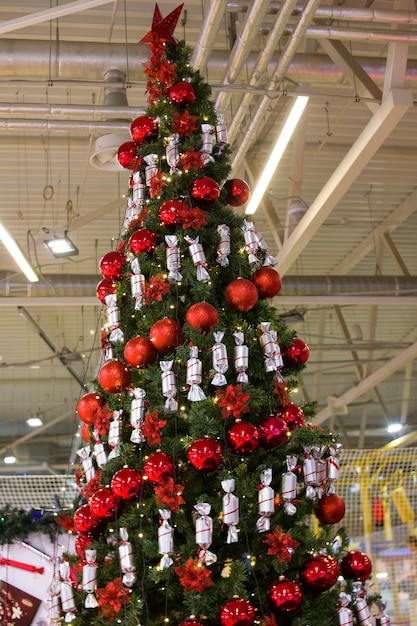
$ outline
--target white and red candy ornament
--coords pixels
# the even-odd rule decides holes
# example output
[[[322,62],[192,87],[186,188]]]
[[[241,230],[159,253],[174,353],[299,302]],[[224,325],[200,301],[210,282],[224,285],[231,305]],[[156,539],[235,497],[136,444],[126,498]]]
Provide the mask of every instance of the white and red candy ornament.
[[[391,621],[386,611],[386,607],[387,603],[381,600],[376,603],[378,604],[377,605],[379,610],[379,615],[377,615],[376,620],[376,626],[389,626],[391,625]]]
[[[211,546],[212,540],[213,527],[212,518],[210,517],[211,505],[208,503],[199,503],[193,506],[200,517],[197,518],[196,523],[196,542],[200,549],[198,557],[200,562],[210,566],[217,561],[217,556],[207,549]]]
[[[174,133],[168,137],[168,142],[166,148],[166,155],[167,163],[170,168],[170,175],[178,171],[177,166],[180,158],[178,146],[179,140],[180,137],[178,133]]]
[[[206,396],[200,386],[202,379],[202,363],[198,356],[198,346],[190,346],[189,352],[190,356],[186,365],[186,384],[190,386],[187,398],[193,402],[205,400]]]
[[[202,135],[201,133],[202,144],[201,148],[203,165],[214,161],[212,154],[214,146],[216,142],[215,127],[210,124],[204,123],[201,125]]]
[[[74,591],[71,578],[70,566],[69,562],[65,561],[60,564],[59,569],[61,579],[60,588],[60,593],[62,610],[65,614],[65,623],[70,623],[75,619],[76,615],[75,616],[76,606],[74,600]]]
[[[334,484],[337,480],[339,476],[339,472],[340,462],[338,456],[342,447],[342,444],[335,444],[329,447],[329,455],[327,459],[327,479],[328,483],[327,490],[327,494],[331,495],[335,493],[335,486]]]
[[[282,499],[284,503],[284,512],[288,515],[293,516],[296,512],[296,508],[292,501],[296,498],[297,490],[297,477],[294,471],[297,466],[297,457],[288,454],[286,458],[287,468],[287,472],[284,473],[282,477]]]
[[[132,187],[133,202],[135,207],[135,211],[132,216],[132,218],[141,213],[145,204],[146,198],[146,186],[143,181],[139,170],[133,174],[133,189]]]
[[[244,333],[236,330],[233,334],[236,344],[234,350],[234,367],[237,374],[237,382],[245,384],[249,383],[248,378],[247,371],[249,359],[249,349],[245,342]]]
[[[221,224],[217,226],[217,230],[220,239],[218,244],[217,251],[217,263],[222,267],[227,267],[229,264],[229,257],[231,250],[230,228],[225,224]]]
[[[140,444],[146,440],[142,433],[142,426],[145,416],[146,407],[145,402],[146,391],[142,388],[138,387],[136,388],[130,388],[129,391],[133,397],[131,402],[130,423],[133,429],[130,438],[131,443]]]
[[[95,470],[91,453],[91,449],[89,445],[77,450],[78,457],[80,457],[84,475],[88,484],[95,476]]]
[[[83,565],[82,576],[82,588],[87,594],[84,604],[85,608],[97,608],[98,604],[95,594],[96,586],[97,565],[96,558],[96,550],[86,549],[85,552],[85,559],[86,563]]]
[[[366,591],[363,586],[361,582],[352,582],[352,590],[354,597],[354,608],[357,624],[361,626],[371,626],[372,622],[370,609],[367,603],[366,595]]]
[[[272,481],[272,469],[269,468],[262,471],[260,475],[260,484],[258,488],[258,511],[260,516],[257,521],[256,528],[257,532],[261,533],[270,531],[270,518],[273,514],[275,510],[275,505],[274,501],[275,495],[274,491],[270,485]]]
[[[338,608],[338,612],[339,626],[353,626],[353,614],[351,610],[348,606],[351,601],[351,596],[343,592],[339,594],[339,599],[340,607]]]
[[[48,599],[46,603],[46,607],[48,614],[49,624],[56,625],[61,623],[61,615],[60,592],[60,582],[59,577],[56,571],[53,576],[51,584],[48,591],[49,593]]]
[[[159,509],[160,521],[160,525],[158,529],[158,551],[162,556],[159,565],[160,569],[168,569],[173,564],[173,560],[170,555],[172,555],[174,551],[173,536],[173,529],[169,523],[171,516],[171,511],[168,509]]]
[[[128,587],[132,587],[136,581],[135,564],[134,564],[132,544],[129,541],[128,531],[123,526],[120,530],[120,535],[121,541],[118,548],[120,569],[123,574],[122,583]]]
[[[212,360],[213,368],[216,372],[211,382],[216,386],[222,386],[227,384],[227,380],[225,376],[229,366],[226,346],[222,341],[224,334],[221,330],[213,333],[214,340],[215,342],[212,349]]]
[[[223,114],[218,114],[216,124],[215,130],[216,134],[216,138],[217,154],[221,154],[223,152],[224,148],[227,144],[227,129]]]
[[[108,455],[108,459],[109,461],[119,456],[120,456],[121,431],[122,419],[122,415],[123,411],[121,409],[113,411],[112,419],[109,426],[108,439],[108,444],[111,449]]]
[[[120,327],[120,313],[119,309],[117,305],[117,297],[115,293],[110,293],[105,296],[105,301],[106,305],[105,314],[106,317],[111,330],[109,337],[109,340],[113,343],[120,342],[124,342],[124,336],[123,332]]]
[[[172,372],[173,360],[168,361],[160,361],[159,364],[162,373],[161,376],[162,393],[166,400],[163,409],[165,413],[175,413],[178,409],[178,403],[176,399],[177,391],[175,374]]]
[[[270,329],[270,322],[261,322],[258,327],[261,331],[260,342],[265,358],[265,372],[278,371],[283,367],[283,361],[280,348],[277,342],[277,332]]]
[[[316,461],[312,455],[310,446],[305,446],[304,449],[303,472],[304,479],[304,483],[306,487],[306,491],[305,495],[306,499],[311,500],[316,499],[316,486],[317,482]]]
[[[97,466],[102,469],[106,466],[107,462],[107,454],[103,443],[100,438],[99,431],[95,429],[93,432],[93,437],[95,442],[93,450],[93,453],[95,457]]]
[[[222,488],[225,493],[222,500],[222,511],[223,515],[222,522],[228,527],[227,540],[228,544],[237,542],[238,540],[237,524],[239,523],[239,498],[233,493],[235,489],[235,479],[224,479],[221,483]]]
[[[244,219],[242,228],[244,237],[245,245],[245,249],[248,256],[248,262],[250,267],[254,268],[260,265],[260,262],[257,256],[258,246],[258,242],[253,223]]]
[[[150,154],[143,157],[146,164],[145,169],[145,182],[147,187],[151,187],[151,181],[153,177],[158,171],[157,165],[158,161],[158,154]]]
[[[194,239],[186,235],[184,238],[189,245],[189,252],[193,263],[197,270],[197,280],[200,282],[210,282],[210,276],[207,269],[207,263],[205,254],[202,246],[199,242],[199,238],[198,236]]]
[[[178,284],[182,281],[182,276],[179,271],[181,269],[180,254],[178,247],[178,237],[175,235],[166,235],[165,240],[167,245],[166,250],[166,260],[167,268],[169,272],[168,277],[168,282],[171,284]]]
[[[141,310],[143,303],[143,295],[145,288],[145,276],[141,272],[139,260],[136,256],[131,263],[132,274],[130,278],[131,286],[131,294],[135,301],[135,310]]]

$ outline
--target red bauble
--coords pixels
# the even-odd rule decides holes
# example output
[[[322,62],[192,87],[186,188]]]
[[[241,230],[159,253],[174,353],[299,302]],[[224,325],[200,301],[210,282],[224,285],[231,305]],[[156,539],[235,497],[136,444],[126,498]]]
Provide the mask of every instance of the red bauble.
[[[182,328],[176,321],[169,318],[164,318],[156,322],[150,329],[149,338],[154,348],[159,352],[164,353],[168,353],[172,351],[182,343],[184,338]]]
[[[81,559],[85,559],[85,549],[89,547],[92,541],[92,537],[89,536],[84,534],[79,534],[81,535],[78,535],[74,545],[76,553]]]
[[[157,236],[154,232],[144,228],[142,228],[134,232],[131,236],[128,243],[130,249],[133,254],[137,254],[148,253],[153,252],[155,248],[157,240]]]
[[[117,156],[118,162],[124,169],[133,170],[137,161],[137,154],[136,152],[137,148],[137,144],[133,141],[129,141],[120,145],[118,149]]]
[[[100,281],[96,288],[96,294],[98,299],[104,304],[106,304],[105,297],[110,294],[114,294],[116,290],[116,284],[113,279],[108,278],[104,278],[104,279]]]
[[[298,366],[302,365],[306,363],[309,357],[309,349],[306,343],[299,338],[295,338],[291,346],[282,350],[282,355],[284,366]]]
[[[115,496],[109,487],[104,487],[100,489],[90,498],[89,503],[92,515],[97,519],[101,521],[108,521],[114,519],[117,507],[117,502]]]
[[[318,593],[322,593],[328,590],[334,585],[338,578],[339,574],[339,567],[336,561],[330,556],[322,554],[318,554],[311,557],[304,562],[299,572],[299,577],[304,587],[310,591],[314,591]]]
[[[158,139],[159,129],[157,122],[152,118],[148,116],[144,115],[138,117],[131,123],[130,130],[131,135],[133,140],[138,144],[149,143]]]
[[[189,617],[182,621],[179,625],[180,626],[206,626],[206,620],[193,617]]]
[[[194,329],[200,330],[204,333],[208,333],[212,327],[219,323],[219,314],[216,308],[211,304],[204,302],[199,302],[193,305],[186,311],[185,321]]]
[[[91,392],[84,395],[78,400],[77,407],[77,412],[79,417],[84,423],[89,425],[93,425],[96,419],[98,410],[103,406],[104,402],[103,396],[95,392]]]
[[[226,435],[226,439],[229,450],[234,454],[242,456],[250,456],[256,449],[260,442],[260,434],[257,428],[249,422],[241,421],[237,421],[229,430]]]
[[[258,292],[253,282],[249,280],[240,278],[234,280],[226,287],[225,294],[225,299],[228,306],[236,311],[243,312],[250,310],[256,305],[258,298]]]
[[[122,274],[123,266],[126,260],[125,256],[120,252],[114,251],[110,252],[103,256],[100,262],[100,270],[104,278],[107,278],[115,280],[119,280],[122,278]]]
[[[219,618],[221,626],[251,626],[254,622],[256,615],[255,607],[247,600],[243,598],[236,598],[238,597],[228,600],[221,606]]]
[[[157,351],[149,339],[145,337],[137,336],[129,340],[126,344],[124,350],[124,359],[129,366],[139,369],[144,369],[155,363],[157,356]]]
[[[293,430],[296,428],[301,428],[304,423],[304,414],[301,408],[296,405],[297,404],[289,403],[284,407],[276,412],[276,416],[284,420],[288,426],[289,430]]]
[[[190,191],[190,196],[196,205],[201,208],[208,208],[219,198],[220,192],[220,188],[217,182],[213,179],[209,177],[203,177],[196,180],[192,185]]]
[[[116,360],[112,360],[105,363],[101,368],[98,375],[98,380],[103,390],[109,393],[120,393],[126,389],[130,385],[131,377],[128,367],[121,362]]]
[[[328,525],[332,525],[341,521],[345,514],[345,502],[340,496],[336,494],[330,495],[323,495],[319,502],[319,504],[315,514],[321,524]]]
[[[250,194],[250,189],[248,185],[244,180],[238,179],[230,179],[225,182],[224,187],[227,193],[226,198],[227,204],[233,207],[239,207],[245,204],[249,198]]]
[[[285,421],[275,415],[271,415],[265,419],[258,425],[258,429],[260,436],[260,444],[264,449],[269,450],[282,446],[288,441],[290,433],[289,432],[289,428]]]
[[[280,578],[272,583],[268,588],[266,596],[269,607],[277,616],[293,615],[300,607],[302,600],[302,594],[300,586],[297,583],[284,578]]]
[[[255,271],[252,276],[252,281],[255,285],[257,289],[259,298],[264,299],[271,298],[278,294],[282,285],[280,274],[274,269],[270,267],[262,267]]]
[[[187,454],[188,461],[194,469],[202,473],[210,473],[216,471],[222,462],[223,458],[223,451],[221,445],[213,439],[206,437],[194,441],[189,448]]]
[[[143,476],[153,484],[157,484],[173,476],[174,470],[173,460],[169,455],[161,451],[157,451],[149,455],[144,464],[143,471]]]
[[[340,561],[340,569],[341,573],[345,579],[351,579],[357,581],[364,581],[371,577],[372,569],[372,563],[369,557],[364,552],[356,551],[349,551],[344,555]]]
[[[97,528],[99,524],[98,520],[94,517],[89,504],[84,504],[76,510],[73,520],[75,530],[79,533],[86,535],[91,535]]]
[[[193,87],[189,82],[185,81],[179,81],[171,86],[168,90],[167,96],[168,100],[171,104],[175,105],[180,108],[186,108],[190,106],[194,103],[195,99],[195,91]]]
[[[181,211],[188,210],[189,207],[181,200],[167,200],[160,206],[159,213],[160,225],[164,227],[175,226],[178,222],[179,217]]]
[[[135,497],[140,493],[142,485],[142,476],[140,472],[132,468],[122,468],[115,473],[111,481],[111,489],[115,497],[124,500],[129,500]]]
[[[81,431],[81,436],[84,442],[88,444],[90,440],[91,432],[88,424],[84,423],[82,426]]]

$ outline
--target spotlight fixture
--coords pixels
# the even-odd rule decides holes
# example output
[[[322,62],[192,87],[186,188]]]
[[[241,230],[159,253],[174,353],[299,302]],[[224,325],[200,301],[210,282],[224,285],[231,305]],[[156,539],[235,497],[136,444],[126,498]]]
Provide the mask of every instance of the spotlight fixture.
[[[44,243],[51,253],[57,258],[67,257],[71,256],[75,256],[79,253],[77,248],[68,236],[66,230],[63,237],[54,237],[53,239],[45,240]]]
[[[401,431],[403,427],[402,424],[398,423],[390,423],[387,428],[387,432],[391,434],[400,432]]]
[[[33,428],[38,427],[43,425],[43,423],[42,419],[38,416],[32,416],[26,420],[27,425]]]
[[[11,465],[16,463],[16,458],[12,451],[8,451],[10,450],[6,451],[6,454],[3,459],[3,462],[8,465]]]

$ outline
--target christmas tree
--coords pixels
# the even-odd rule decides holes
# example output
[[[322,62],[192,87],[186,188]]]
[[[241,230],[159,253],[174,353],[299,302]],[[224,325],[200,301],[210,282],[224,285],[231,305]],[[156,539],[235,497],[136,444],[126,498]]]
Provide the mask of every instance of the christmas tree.
[[[113,621],[131,626],[160,624],[250,626],[254,623],[281,626],[372,624],[364,584],[373,568],[366,554],[348,550],[348,539],[339,526],[345,507],[334,486],[339,472],[338,445],[332,433],[307,423],[314,413],[314,406],[297,406],[291,399],[297,376],[308,360],[308,347],[283,321],[268,301],[280,291],[281,280],[271,253],[256,226],[233,211],[247,202],[250,192],[246,181],[228,178],[230,169],[226,127],[210,99],[210,87],[190,64],[187,46],[173,37],[181,6],[164,18],[156,5],[152,29],[143,40],[151,50],[146,68],[149,109],[131,123],[132,140],[119,147],[118,159],[131,175],[128,205],[117,251],[108,252],[100,262],[101,279],[96,292],[104,306],[103,359],[93,391],[81,397],[77,407],[86,444],[81,450],[78,478],[83,501],[74,513],[77,555],[62,562],[51,590],[51,620],[100,625]]]

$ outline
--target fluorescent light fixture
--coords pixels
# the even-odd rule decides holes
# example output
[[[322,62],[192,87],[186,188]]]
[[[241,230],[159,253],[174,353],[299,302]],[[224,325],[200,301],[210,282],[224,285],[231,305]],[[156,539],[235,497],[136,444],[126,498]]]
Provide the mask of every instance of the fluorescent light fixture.
[[[303,113],[309,99],[309,96],[298,96],[293,104],[289,114],[269,157],[262,173],[251,196],[245,211],[246,214],[254,214],[256,211],[278,165]]]
[[[30,282],[38,282],[39,279],[36,273],[20,249],[20,248],[15,240],[8,230],[0,223],[0,239],[9,253],[22,271]]]
[[[38,417],[34,416],[36,417],[31,417],[26,420],[26,423],[31,427],[38,427],[43,425],[43,421]]]
[[[387,432],[391,434],[393,433],[397,433],[401,431],[403,427],[401,423],[391,423],[393,424],[389,424],[387,428]]]
[[[56,237],[52,239],[46,240],[44,242],[45,245],[56,258],[74,256],[78,255],[78,249],[73,243],[67,235],[67,231],[66,230],[63,237]]]
[[[4,457],[4,463],[9,465],[17,463],[16,462],[16,458],[14,455],[10,454]]]

